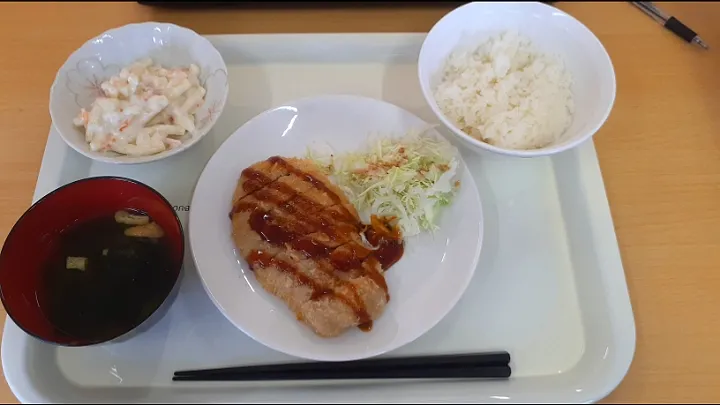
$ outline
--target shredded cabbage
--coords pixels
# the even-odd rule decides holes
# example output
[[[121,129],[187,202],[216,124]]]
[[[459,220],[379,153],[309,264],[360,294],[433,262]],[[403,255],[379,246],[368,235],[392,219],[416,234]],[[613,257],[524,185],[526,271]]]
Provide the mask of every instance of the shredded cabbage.
[[[397,223],[404,236],[414,236],[425,230],[433,231],[438,228],[436,224],[441,208],[450,204],[460,185],[455,179],[458,164],[457,150],[445,140],[425,135],[421,132],[411,132],[400,138],[380,138],[371,141],[368,150],[360,152],[352,152],[336,155],[331,151],[323,152],[308,150],[308,158],[314,161],[348,196],[364,220],[368,221],[371,214],[398,218]]]

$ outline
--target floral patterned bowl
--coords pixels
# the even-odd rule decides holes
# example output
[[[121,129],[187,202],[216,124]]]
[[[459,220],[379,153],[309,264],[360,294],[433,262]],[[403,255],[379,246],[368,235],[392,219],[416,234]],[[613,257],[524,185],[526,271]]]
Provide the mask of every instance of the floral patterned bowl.
[[[59,70],[50,91],[50,113],[54,127],[69,146],[81,154],[98,161],[123,164],[144,163],[165,158],[187,149],[196,143],[212,129],[225,105],[229,89],[227,68],[221,55],[206,38],[189,29],[168,23],[147,22],[136,24],[131,24],[110,30],[88,41],[71,55]],[[206,97],[195,118],[196,132],[191,135],[185,135],[180,146],[153,155],[137,157],[122,155],[112,152],[93,152],[85,140],[83,128],[74,127],[73,120],[82,108],[88,109],[96,97],[101,96],[100,84],[134,61],[150,56],[155,62],[167,67],[187,66],[192,62],[200,67],[200,80],[206,91]]]

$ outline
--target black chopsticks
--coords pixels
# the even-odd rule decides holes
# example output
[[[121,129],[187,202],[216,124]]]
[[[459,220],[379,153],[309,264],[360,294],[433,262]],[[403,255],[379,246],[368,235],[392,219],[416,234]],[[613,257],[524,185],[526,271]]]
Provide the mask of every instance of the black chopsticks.
[[[375,359],[344,362],[317,362],[233,367],[197,370],[176,371],[172,381],[258,381],[325,380],[382,379],[436,379],[459,378],[505,379],[511,377],[510,356],[508,352],[491,352],[493,353],[463,354]]]

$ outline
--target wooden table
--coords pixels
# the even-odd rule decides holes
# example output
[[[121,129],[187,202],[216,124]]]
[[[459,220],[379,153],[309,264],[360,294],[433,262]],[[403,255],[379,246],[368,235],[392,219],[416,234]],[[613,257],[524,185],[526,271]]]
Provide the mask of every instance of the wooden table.
[[[621,249],[636,320],[638,337],[636,355],[626,379],[606,402],[661,402],[720,401],[720,237],[720,3],[677,3],[659,4],[701,34],[713,49],[705,52],[682,42],[632,6],[622,3],[557,3],[558,7],[577,17],[597,35],[608,50],[616,69],[618,90],[615,106],[610,118],[595,138]],[[50,124],[47,96],[56,71],[68,55],[87,39],[107,29],[128,23],[152,20],[173,22],[205,34],[291,32],[425,32],[453,5],[372,9],[187,11],[154,9],[131,3],[0,3],[0,122],[5,122],[0,138],[0,180],[0,237],[3,241],[13,224],[30,203]],[[17,401],[4,382],[0,386],[0,403]]]

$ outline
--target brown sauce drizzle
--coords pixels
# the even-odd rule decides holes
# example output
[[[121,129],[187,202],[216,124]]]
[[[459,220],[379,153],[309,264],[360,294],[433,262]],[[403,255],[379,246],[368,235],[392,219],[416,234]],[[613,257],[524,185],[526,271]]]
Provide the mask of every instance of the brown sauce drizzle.
[[[249,220],[249,224],[252,230],[259,234],[265,241],[275,245],[282,245],[291,241],[298,236],[293,232],[272,223],[272,216],[268,213],[260,210],[256,210],[251,213]]]
[[[386,296],[386,300],[389,302],[390,299],[388,286],[384,275],[377,270],[378,260],[373,254],[368,260],[367,266],[369,270],[365,274],[374,282],[385,291]]]
[[[330,247],[308,238],[293,241],[291,244],[294,249],[300,251],[304,253],[306,257],[310,258],[321,257],[326,257],[330,255],[333,249]]]
[[[360,323],[358,326],[359,329],[364,332],[369,332],[371,331],[373,326],[373,322],[371,321],[364,323]]]
[[[282,176],[275,180],[273,180],[262,173],[251,168],[243,169],[243,176],[249,177],[243,184],[243,189],[248,193],[238,201],[232,211],[235,212],[243,211],[236,206],[246,197],[253,195],[260,200],[272,202],[291,212],[300,210],[305,211],[317,211],[327,208],[320,204],[296,192],[293,188],[286,184],[278,181]],[[303,176],[299,175],[297,177],[303,178],[316,188],[320,188],[337,206],[341,208],[343,212],[331,211],[334,219],[345,221],[355,221],[355,219],[345,206],[341,204],[341,199],[331,190],[324,184],[320,182],[310,175]],[[290,198],[284,199],[278,199],[277,194],[269,191],[270,189]],[[296,168],[292,170],[295,175],[299,172]],[[260,188],[255,186],[260,183]],[[310,178],[315,180],[310,182]]]
[[[344,205],[338,204],[331,207],[324,207],[311,199],[300,194],[285,183],[274,181],[262,173],[250,168],[243,170],[244,175],[248,176],[252,179],[257,179],[267,186],[253,192],[253,198],[248,198],[248,194],[235,203],[229,216],[242,211],[252,211],[256,209],[258,204],[254,199],[260,200],[265,203],[277,206],[280,210],[296,215],[297,220],[311,226],[317,230],[321,230],[336,240],[345,240],[348,234],[359,231],[362,227]],[[334,202],[341,199],[323,184],[323,188]],[[268,188],[278,192],[284,196],[289,196],[289,198],[278,198],[278,194],[267,190]],[[293,173],[302,173],[298,170],[293,168]],[[318,180],[310,184],[316,185]],[[244,188],[247,181],[242,184]],[[287,167],[292,167],[286,162]]]
[[[267,242],[279,246],[287,245],[307,258],[316,261],[319,269],[332,276],[334,281],[332,286],[322,285],[299,270],[294,264],[273,258],[260,251],[253,251],[247,258],[251,268],[272,266],[293,276],[298,283],[311,287],[311,300],[317,300],[327,296],[341,300],[353,310],[359,321],[359,328],[364,331],[371,330],[373,322],[355,285],[333,273],[359,272],[373,281],[384,291],[389,301],[388,285],[380,269],[386,270],[398,261],[404,253],[403,241],[398,229],[391,225],[392,220],[373,216],[369,228],[359,222],[342,203],[342,199],[324,183],[313,176],[296,168],[280,157],[270,157],[268,161],[282,166],[288,172],[304,180],[331,198],[335,205],[331,207],[326,207],[297,192],[287,184],[272,179],[252,168],[243,169],[242,175],[246,177],[243,188],[248,194],[235,203],[230,215],[245,211],[250,211],[249,226]],[[296,222],[302,222],[310,228],[328,235],[333,241],[340,242],[339,246],[331,247],[295,231],[304,228]],[[376,249],[370,250],[353,240],[350,234],[357,234],[364,228],[365,237]],[[278,218],[260,206],[273,206],[289,217]],[[349,297],[338,290],[351,292]]]
[[[399,261],[404,253],[404,246],[402,240],[380,235],[373,228],[369,228],[365,233],[367,241],[378,248],[374,251],[374,255],[380,263],[382,268],[385,270],[389,269],[392,265]]]
[[[317,300],[321,299],[324,296],[334,294],[332,290],[328,289],[321,289],[313,291],[313,292],[310,299],[313,300]]]
[[[318,300],[325,296],[331,296],[342,301],[353,310],[358,318],[361,325],[372,325],[372,320],[365,307],[354,285],[348,283],[353,298],[341,294],[337,294],[331,286],[326,286],[317,282],[298,270],[296,266],[288,262],[267,256],[264,252],[255,250],[251,252],[247,259],[250,266],[254,271],[258,268],[272,267],[289,274],[300,284],[311,288],[311,300]]]
[[[320,190],[325,192],[335,203],[339,203],[343,200],[335,193],[323,182],[313,176],[298,169],[290,164],[285,160],[281,157],[277,156],[273,156],[268,159],[268,161],[274,164],[278,164],[284,167],[289,173],[294,174],[299,177],[304,179],[310,183],[316,188]]]
[[[359,269],[362,263],[371,253],[371,251],[358,243],[349,243],[333,251],[329,259],[339,272],[348,272],[354,269]]]
[[[308,233],[319,232],[321,231],[327,235],[333,240],[343,242],[351,239],[350,235],[358,233],[360,228],[357,224],[337,220],[333,221],[332,218],[338,218],[329,210],[320,212],[310,213],[304,212],[295,208],[287,209],[278,208],[276,204],[274,208],[285,214],[300,227],[307,230]],[[251,199],[246,199],[238,202],[230,215],[231,219],[233,214],[245,211],[252,212],[259,208],[259,202]],[[268,204],[273,201],[265,200],[261,202]]]
[[[273,181],[273,180],[266,176],[262,173],[250,167],[248,167],[241,172],[241,177],[245,177],[245,181],[243,183],[243,190],[247,193],[251,193],[256,191],[260,189]]]

